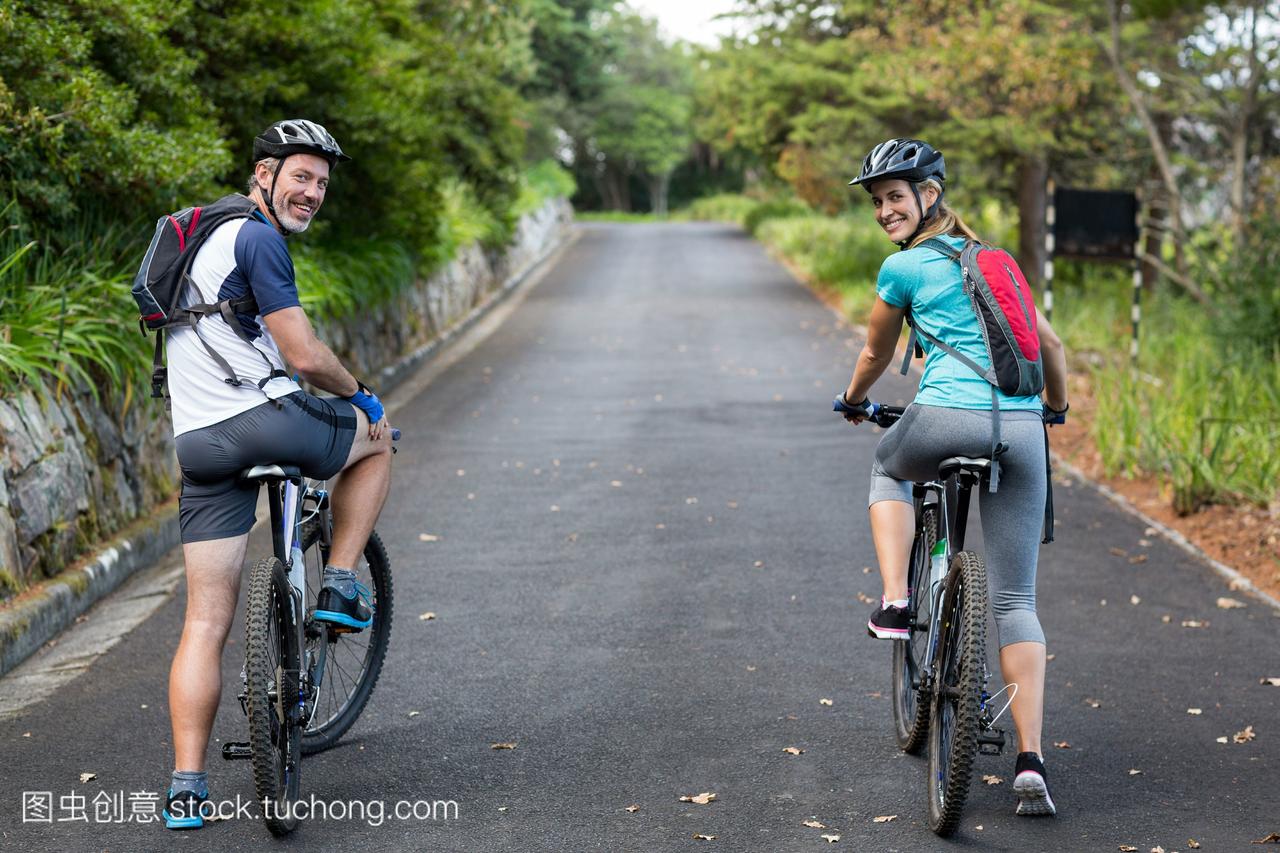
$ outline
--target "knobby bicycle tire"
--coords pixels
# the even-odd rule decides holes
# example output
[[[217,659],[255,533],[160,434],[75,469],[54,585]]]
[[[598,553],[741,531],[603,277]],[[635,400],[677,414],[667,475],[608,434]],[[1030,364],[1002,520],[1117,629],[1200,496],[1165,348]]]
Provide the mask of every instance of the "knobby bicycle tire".
[[[984,666],[987,593],[985,566],[981,557],[973,551],[964,551],[954,557],[943,597],[940,642],[936,664],[929,737],[928,790],[930,827],[939,836],[950,836],[957,828],[968,792],[978,744],[980,701]]]
[[[298,821],[292,809],[299,792],[301,753],[301,732],[298,724],[290,720],[288,710],[297,704],[300,654],[297,646],[290,584],[283,566],[275,556],[258,561],[251,569],[246,612],[246,654],[247,704],[252,764],[256,796],[263,807],[264,820],[273,835],[284,835],[296,828]]]
[[[912,627],[908,640],[893,642],[893,660],[892,707],[898,746],[909,754],[919,754],[926,742],[931,710],[928,698],[919,689],[924,661],[929,641],[929,619],[932,606],[928,586],[931,553],[937,540],[937,509],[929,504],[922,509],[910,557],[908,581]]]
[[[355,567],[358,578],[371,590],[375,617],[371,626],[358,633],[339,633],[311,624],[307,633],[309,648],[314,642],[327,641],[325,671],[315,700],[319,708],[303,731],[302,748],[304,754],[312,754],[332,747],[350,729],[364,709],[378,680],[389,642],[393,611],[393,586],[389,559],[379,536],[374,532],[370,536],[363,553],[365,565]],[[314,520],[303,526],[302,547],[307,572],[308,614],[312,611],[322,580],[322,572],[327,556],[322,551],[319,522]]]

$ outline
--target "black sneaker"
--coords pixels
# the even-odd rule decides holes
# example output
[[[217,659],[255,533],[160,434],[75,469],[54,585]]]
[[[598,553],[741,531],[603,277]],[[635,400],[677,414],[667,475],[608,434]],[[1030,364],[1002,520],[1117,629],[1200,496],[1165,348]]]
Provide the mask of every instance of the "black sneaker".
[[[360,583],[354,583],[355,593],[349,598],[345,596],[328,581],[322,587],[318,595],[314,618],[338,627],[358,631],[371,626],[373,619],[373,609],[369,603],[370,591]]]
[[[898,640],[909,640],[909,629],[910,625],[909,616],[906,609],[892,605],[886,605],[882,597],[881,606],[874,610],[867,624],[867,631],[870,636],[877,639]]]
[[[173,830],[194,829],[202,828],[204,824],[204,807],[208,799],[207,791],[202,795],[186,790],[175,793],[169,788],[165,807],[162,812],[166,827]]]
[[[1018,799],[1016,814],[1027,816],[1051,816],[1056,814],[1056,808],[1050,795],[1044,763],[1035,752],[1022,752],[1017,755],[1013,790]]]

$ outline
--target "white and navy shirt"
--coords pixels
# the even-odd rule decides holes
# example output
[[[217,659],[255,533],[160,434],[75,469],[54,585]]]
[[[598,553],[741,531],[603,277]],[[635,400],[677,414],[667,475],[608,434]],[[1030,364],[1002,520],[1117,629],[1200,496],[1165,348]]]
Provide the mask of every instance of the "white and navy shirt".
[[[189,271],[199,295],[188,287],[182,298],[183,307],[199,302],[214,303],[252,293],[258,305],[258,315],[236,315],[252,343],[252,349],[219,315],[202,317],[198,324],[200,338],[228,362],[242,381],[239,387],[228,384],[226,371],[213,359],[190,328],[170,330],[167,342],[168,379],[175,436],[220,422],[262,404],[267,398],[276,399],[301,390],[293,380],[277,376],[260,389],[257,383],[275,369],[284,370],[284,359],[261,318],[275,311],[300,305],[295,280],[294,268],[283,237],[271,226],[257,216],[233,220],[221,225],[205,240]]]

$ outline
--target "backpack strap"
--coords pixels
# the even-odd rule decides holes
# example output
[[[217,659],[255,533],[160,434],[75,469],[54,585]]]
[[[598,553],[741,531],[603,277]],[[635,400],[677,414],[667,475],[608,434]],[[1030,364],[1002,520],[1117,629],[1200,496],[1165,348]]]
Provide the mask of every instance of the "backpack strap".
[[[937,237],[924,240],[917,247],[929,248],[939,252],[954,261],[959,262],[961,258],[963,250],[959,250]],[[966,241],[966,248],[969,242]]]
[[[1048,544],[1054,542],[1054,520],[1052,486],[1052,468],[1049,444],[1048,425],[1044,424],[1046,472],[1046,498],[1042,544]]]

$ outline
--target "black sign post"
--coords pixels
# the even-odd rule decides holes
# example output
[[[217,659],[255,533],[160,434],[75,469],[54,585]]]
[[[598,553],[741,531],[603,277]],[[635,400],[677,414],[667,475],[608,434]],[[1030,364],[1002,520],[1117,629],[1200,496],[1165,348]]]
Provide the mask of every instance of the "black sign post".
[[[1138,259],[1142,237],[1140,202],[1135,192],[1058,188],[1050,179],[1047,184],[1045,287],[1044,305],[1046,317],[1051,318],[1053,306],[1053,265],[1055,256],[1082,260],[1130,262],[1133,266],[1133,287],[1131,357],[1136,363],[1141,309],[1141,271]]]

